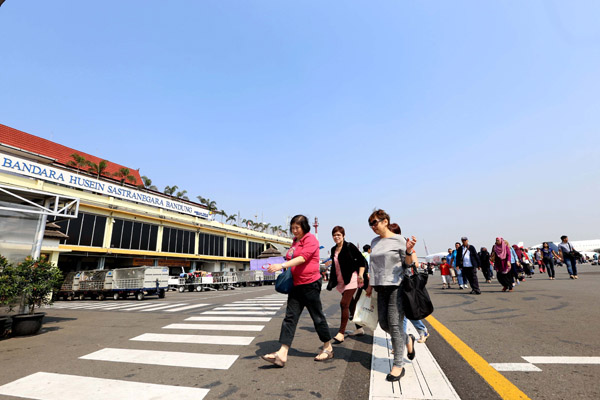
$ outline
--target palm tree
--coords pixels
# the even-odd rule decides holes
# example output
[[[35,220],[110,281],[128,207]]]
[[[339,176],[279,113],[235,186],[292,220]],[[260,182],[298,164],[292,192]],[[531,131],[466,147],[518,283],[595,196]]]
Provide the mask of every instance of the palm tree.
[[[166,185],[163,192],[168,195],[171,196],[177,191],[178,187],[177,185],[170,186]]]
[[[130,174],[130,170],[128,168],[122,167],[117,172],[113,173],[113,177],[117,177],[120,181],[123,186],[126,179],[127,180],[133,184],[135,184],[137,180],[136,180],[135,176],[134,176]]]
[[[223,218],[228,218],[228,214],[223,210],[219,210],[221,211],[217,211],[216,213],[221,216],[221,223],[223,223]]]
[[[81,156],[77,153],[70,154],[72,155],[70,156],[74,159],[67,162],[67,165],[70,166],[74,167],[78,169],[82,169],[87,166],[88,166],[88,163],[85,157]]]
[[[108,165],[108,161],[106,160],[102,160],[97,164],[91,161],[87,161],[88,169],[88,171],[96,175],[98,179],[101,175],[108,176],[111,174],[107,171]]]
[[[143,183],[141,186],[144,188],[151,190],[158,191],[158,188],[154,185],[152,184],[152,180],[146,176],[144,175],[145,176],[141,176]]]
[[[228,223],[231,221],[236,222],[237,219],[235,214],[233,215],[229,215],[226,220],[225,222]]]
[[[197,196],[195,197],[199,200],[200,204],[206,204],[206,201],[207,199],[201,196]]]
[[[243,219],[242,222],[242,223],[245,227],[249,229],[253,229],[254,223],[252,220],[247,219]]]
[[[190,199],[186,196],[187,190],[182,190],[184,191],[177,191],[177,194],[176,192],[175,197],[180,198],[185,200],[189,200]]]

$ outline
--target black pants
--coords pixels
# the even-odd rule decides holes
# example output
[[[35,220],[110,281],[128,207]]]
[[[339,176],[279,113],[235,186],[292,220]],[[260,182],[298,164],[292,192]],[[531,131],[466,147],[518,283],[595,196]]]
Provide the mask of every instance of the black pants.
[[[543,263],[545,267],[549,277],[553,278],[555,277],[555,273],[554,262],[552,258],[543,258]]]
[[[496,275],[497,275],[497,279],[499,283],[503,286],[503,288],[507,290],[512,289],[513,277],[513,276],[510,270],[505,274],[501,273],[503,272],[498,271]]]
[[[480,292],[476,270],[474,267],[463,267],[462,269],[463,279],[466,279],[474,292]]]
[[[292,290],[288,295],[286,314],[281,327],[279,342],[284,345],[291,346],[295,333],[298,321],[304,308],[306,307],[313,321],[317,334],[322,342],[327,342],[331,340],[331,335],[329,329],[322,307],[320,296],[322,281],[321,279],[309,284],[294,286]]]

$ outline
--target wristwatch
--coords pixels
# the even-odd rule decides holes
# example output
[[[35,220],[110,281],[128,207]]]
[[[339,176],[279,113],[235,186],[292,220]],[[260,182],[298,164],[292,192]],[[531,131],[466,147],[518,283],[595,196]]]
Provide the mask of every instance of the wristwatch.
[[[404,253],[407,255],[405,256],[410,256],[414,253],[413,252],[407,253],[409,252]]]

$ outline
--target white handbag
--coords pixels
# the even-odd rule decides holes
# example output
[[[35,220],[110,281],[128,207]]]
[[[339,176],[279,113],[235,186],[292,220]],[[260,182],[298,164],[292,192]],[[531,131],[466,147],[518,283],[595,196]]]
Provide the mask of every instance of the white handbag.
[[[362,294],[356,305],[356,308],[352,322],[358,325],[369,328],[375,330],[377,326],[378,322],[377,295],[373,290],[372,297],[367,297],[365,293]]]

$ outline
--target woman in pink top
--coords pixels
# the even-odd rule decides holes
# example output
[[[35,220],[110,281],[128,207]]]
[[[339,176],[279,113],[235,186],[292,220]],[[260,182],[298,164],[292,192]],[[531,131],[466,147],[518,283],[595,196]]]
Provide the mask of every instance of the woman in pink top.
[[[364,274],[366,266],[366,260],[362,254],[354,244],[345,241],[345,232],[344,228],[340,226],[335,226],[332,231],[332,235],[333,239],[336,244],[331,251],[333,261],[330,280],[327,287],[329,291],[335,287],[342,294],[342,298],[340,302],[341,312],[341,322],[338,332],[334,338],[335,343],[340,343],[344,341],[346,327],[348,322],[350,313],[355,311],[350,308],[355,308],[356,304],[353,300],[354,295],[358,288],[363,286],[364,282]],[[357,330],[363,329],[357,326]]]
[[[279,341],[282,347],[276,352],[261,356],[262,359],[279,367],[284,367],[294,336],[298,321],[304,308],[307,308],[312,319],[317,333],[323,344],[320,352],[313,360],[318,361],[323,361],[333,358],[333,349],[331,343],[331,337],[326,319],[322,309],[320,294],[322,283],[319,262],[319,243],[315,236],[310,233],[310,226],[306,217],[302,215],[297,215],[292,218],[290,225],[291,232],[294,236],[294,240],[286,255],[286,261],[281,264],[273,264],[269,266],[268,271],[273,272],[289,267],[292,271],[294,286],[288,296],[286,314],[282,324]]]

